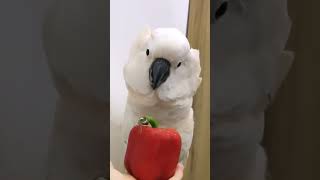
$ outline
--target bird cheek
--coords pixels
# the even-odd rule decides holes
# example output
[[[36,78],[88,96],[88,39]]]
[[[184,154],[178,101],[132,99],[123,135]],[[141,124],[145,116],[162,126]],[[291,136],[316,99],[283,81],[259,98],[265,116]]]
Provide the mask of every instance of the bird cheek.
[[[180,82],[175,79],[171,77],[164,83],[164,84],[159,87],[158,91],[158,95],[161,100],[166,101],[172,101],[177,99],[181,94],[179,87],[181,87],[180,84],[181,86]]]
[[[130,63],[126,65],[124,69],[124,76],[127,86],[130,86],[130,89],[140,94],[150,94],[152,90],[149,85],[148,73],[148,69],[143,66],[139,65],[136,63]]]
[[[193,97],[200,86],[202,81],[202,78],[201,77],[197,77],[194,84],[194,88],[193,92],[194,92],[192,95]]]

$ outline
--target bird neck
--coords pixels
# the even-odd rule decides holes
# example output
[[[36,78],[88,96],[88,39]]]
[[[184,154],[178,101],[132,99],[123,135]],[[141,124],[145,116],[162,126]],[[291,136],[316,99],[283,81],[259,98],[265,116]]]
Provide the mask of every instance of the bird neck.
[[[193,98],[189,98],[181,99],[174,101],[165,102],[158,99],[154,104],[154,102],[150,103],[146,103],[146,101],[141,101],[141,99],[136,99],[136,97],[129,93],[128,96],[127,103],[130,107],[130,111],[138,117],[142,116],[149,115],[155,118],[163,125],[168,124],[166,123],[170,124],[184,120],[188,115],[189,117],[190,112],[192,109],[192,104]]]

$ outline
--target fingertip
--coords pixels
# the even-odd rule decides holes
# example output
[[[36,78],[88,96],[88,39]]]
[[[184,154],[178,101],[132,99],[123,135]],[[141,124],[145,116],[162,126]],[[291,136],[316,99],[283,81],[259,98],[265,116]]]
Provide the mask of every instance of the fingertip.
[[[184,169],[184,167],[182,163],[178,163],[177,168],[178,171],[179,169],[182,170]]]
[[[179,163],[178,164],[176,168],[175,175],[169,180],[181,180],[183,176],[183,171],[184,167],[183,164]]]

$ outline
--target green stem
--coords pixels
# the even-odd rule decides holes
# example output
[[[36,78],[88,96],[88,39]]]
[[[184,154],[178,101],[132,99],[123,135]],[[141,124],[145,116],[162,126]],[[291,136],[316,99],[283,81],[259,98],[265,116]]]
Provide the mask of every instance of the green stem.
[[[139,120],[139,123],[144,125],[149,124],[150,124],[152,128],[157,128],[159,126],[159,122],[158,124],[157,120],[150,116],[146,116],[142,118]]]

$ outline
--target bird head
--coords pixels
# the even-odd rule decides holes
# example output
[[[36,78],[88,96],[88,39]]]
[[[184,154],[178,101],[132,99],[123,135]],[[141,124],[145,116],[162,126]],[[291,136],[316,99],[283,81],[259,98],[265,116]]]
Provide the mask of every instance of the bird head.
[[[174,28],[163,28],[151,29],[147,26],[140,34],[133,44],[128,61],[124,68],[124,77],[129,93],[133,93],[141,98],[157,99],[163,101],[173,101],[190,97],[194,95],[201,82],[200,74],[201,70],[199,56],[199,51],[191,48],[186,36],[181,32]]]

